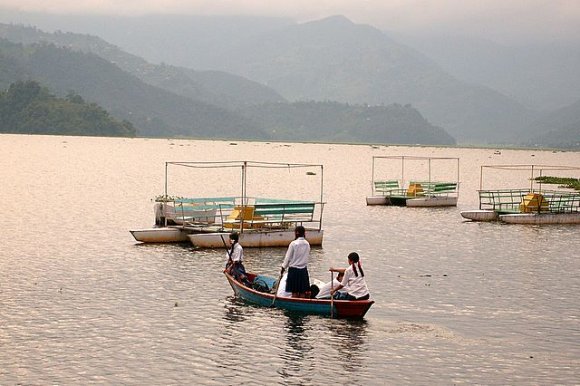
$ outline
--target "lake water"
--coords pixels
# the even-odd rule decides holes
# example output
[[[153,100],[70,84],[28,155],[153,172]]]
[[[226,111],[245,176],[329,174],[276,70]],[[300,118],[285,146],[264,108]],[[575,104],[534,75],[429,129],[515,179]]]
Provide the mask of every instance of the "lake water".
[[[580,226],[526,226],[463,222],[459,210],[477,208],[480,164],[543,164],[580,166],[580,153],[527,150],[464,149],[456,148],[140,139],[0,135],[0,384],[289,384],[316,385],[328,383],[372,385],[395,384],[580,384]],[[225,259],[224,250],[194,250],[190,245],[138,245],[128,230],[153,225],[152,198],[164,192],[164,161],[203,161],[240,160],[317,163],[324,165],[325,235],[323,247],[313,249],[309,269],[313,277],[329,281],[328,267],[344,265],[348,252],[359,251],[375,304],[362,322],[290,314],[280,310],[251,307],[236,299],[221,272]],[[365,197],[370,194],[371,162],[373,155],[406,155],[460,158],[460,195],[458,208],[430,209],[366,206]],[[277,273],[285,249],[246,249],[246,268],[254,272]],[[178,182],[193,195],[211,186],[226,190],[234,179],[215,177],[211,171],[200,179]],[[257,188],[277,197],[311,190],[279,180],[259,182]],[[510,175],[494,182],[512,183]]]

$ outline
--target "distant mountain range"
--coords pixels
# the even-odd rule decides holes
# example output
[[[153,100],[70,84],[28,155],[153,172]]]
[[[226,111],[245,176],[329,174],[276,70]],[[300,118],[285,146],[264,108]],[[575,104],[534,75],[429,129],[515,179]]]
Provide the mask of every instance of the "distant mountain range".
[[[318,21],[285,27],[251,39],[227,53],[229,58],[218,58],[213,64],[215,68],[241,75],[272,87],[289,100],[334,100],[338,102],[376,105],[396,103],[413,105],[430,121],[446,130],[461,141],[491,142],[495,139],[507,140],[506,133],[521,129],[535,117],[533,112],[511,99],[488,88],[466,84],[454,78],[426,57],[389,39],[384,33],[370,26],[355,24],[343,17],[333,17]]]
[[[538,110],[536,103],[519,102],[526,93],[520,79],[518,92],[510,92],[508,81],[493,77],[493,72],[498,73],[499,64],[490,65],[487,73],[468,77],[469,67],[460,68],[460,60],[456,57],[445,63],[439,54],[435,61],[408,45],[429,53],[414,39],[400,39],[404,45],[371,26],[356,24],[341,16],[300,24],[287,19],[230,17],[153,16],[138,18],[77,17],[37,15],[36,20],[44,26],[94,33],[145,59],[129,54],[93,36],[61,33],[47,34],[42,40],[48,39],[58,45],[63,45],[62,37],[79,40],[66,46],[97,54],[147,84],[196,102],[225,110],[235,121],[225,131],[235,129],[235,122],[241,122],[256,131],[250,135],[273,135],[272,123],[277,119],[262,114],[282,114],[281,110],[298,112],[307,104],[327,112],[335,109],[316,102],[336,102],[345,109],[357,105],[350,113],[355,116],[360,113],[360,106],[402,106],[417,112],[406,117],[419,116],[423,122],[415,122],[399,128],[403,132],[428,123],[430,129],[429,138],[440,127],[464,144],[529,144],[530,138],[538,138],[538,128],[546,119],[551,120],[550,130],[564,144],[574,143],[580,128],[562,116],[562,122]],[[553,98],[553,105],[561,105],[574,96],[573,86],[558,98]],[[484,62],[476,65],[473,58],[473,71],[481,73],[486,69]],[[347,128],[337,127],[334,138],[343,138]],[[288,119],[282,126],[294,130],[295,119]],[[383,138],[392,140],[392,131],[384,129]],[[549,68],[549,58],[545,58],[540,67]],[[501,86],[501,93],[485,85]],[[532,77],[534,65],[525,67]],[[315,137],[322,132],[311,131],[310,136]],[[168,64],[153,65],[145,60]],[[543,100],[550,100],[547,89]],[[390,122],[385,121],[384,127],[391,127]],[[188,132],[182,128],[173,132]],[[248,131],[238,127],[238,133]],[[285,130],[276,130],[277,136]],[[510,68],[512,75],[518,70]]]
[[[521,138],[527,138],[523,141],[526,145],[533,146],[546,146],[560,148],[573,148],[580,149],[580,99],[577,102],[548,114],[533,123],[527,131],[520,134]]]
[[[197,71],[166,65],[153,65],[138,57],[128,54],[96,37],[69,33],[46,33],[35,28],[0,24],[0,59],[3,71],[0,75],[0,86],[5,87],[16,80],[35,79],[61,95],[72,90],[88,100],[101,104],[116,117],[133,123],[141,136],[182,136],[208,138],[319,140],[332,141],[348,140],[354,142],[445,144],[454,144],[455,140],[443,130],[430,124],[412,107],[383,108],[371,121],[368,116],[361,115],[357,106],[335,104],[332,109],[315,102],[297,105],[287,102],[278,94],[267,87],[237,76],[217,71]],[[317,119],[299,122],[288,113],[299,110],[306,105]],[[334,132],[320,122],[334,122]],[[405,119],[401,119],[401,110],[406,112]]]
[[[545,43],[535,42],[517,46],[507,46],[479,38],[446,34],[415,35],[415,36],[395,34],[386,32],[387,35],[427,55],[445,70],[463,81],[487,86],[515,99],[529,108],[543,112],[552,111],[569,105],[580,98],[580,40]]]

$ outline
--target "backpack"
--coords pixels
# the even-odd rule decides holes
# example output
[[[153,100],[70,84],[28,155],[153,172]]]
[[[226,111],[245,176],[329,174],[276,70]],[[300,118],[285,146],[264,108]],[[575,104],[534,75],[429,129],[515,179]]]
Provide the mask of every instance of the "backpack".
[[[269,289],[268,285],[264,279],[260,277],[258,277],[253,281],[252,286],[252,288],[257,291],[260,292],[269,293],[270,291],[270,287]]]

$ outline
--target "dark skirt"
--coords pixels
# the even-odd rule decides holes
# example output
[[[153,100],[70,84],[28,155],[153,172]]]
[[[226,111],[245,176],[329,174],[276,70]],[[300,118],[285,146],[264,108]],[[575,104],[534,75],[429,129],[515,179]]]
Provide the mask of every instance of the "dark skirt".
[[[308,272],[307,268],[300,269],[292,267],[288,268],[288,273],[286,285],[286,291],[294,293],[302,293],[306,292],[310,290],[310,284]]]
[[[246,272],[243,263],[239,262],[235,262],[232,267],[231,271],[232,275],[235,279],[239,279],[242,276],[246,276]]]

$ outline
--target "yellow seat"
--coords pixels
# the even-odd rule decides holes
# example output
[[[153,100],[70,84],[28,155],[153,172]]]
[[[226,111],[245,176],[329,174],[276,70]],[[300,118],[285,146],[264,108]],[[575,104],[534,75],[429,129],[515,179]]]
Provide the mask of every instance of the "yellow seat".
[[[261,224],[252,224],[253,221],[263,220],[263,217],[258,215],[254,215],[254,206],[236,206],[228,216],[224,223],[224,227],[234,229],[239,229],[243,219],[244,228],[248,228],[251,227],[255,228],[261,226]]]
[[[407,196],[420,196],[424,195],[424,192],[421,184],[417,183],[411,183],[408,188],[407,191]]]
[[[520,204],[520,212],[525,213],[541,212],[545,212],[549,211],[549,202],[545,199],[543,195],[536,193],[527,193]]]

